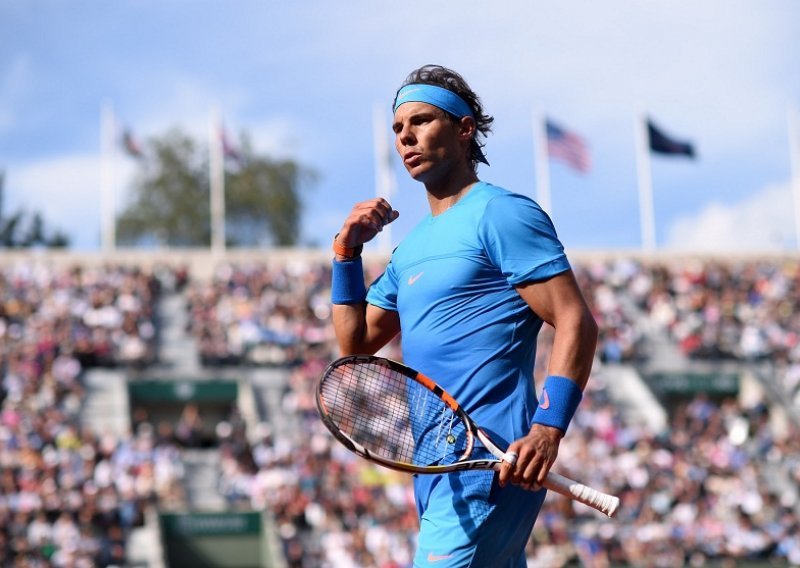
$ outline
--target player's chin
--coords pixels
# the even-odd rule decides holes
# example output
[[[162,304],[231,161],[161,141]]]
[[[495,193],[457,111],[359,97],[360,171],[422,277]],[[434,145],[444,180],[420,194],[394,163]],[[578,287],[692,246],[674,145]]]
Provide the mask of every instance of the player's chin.
[[[430,177],[430,172],[431,168],[424,162],[413,165],[406,164],[406,169],[409,174],[414,180],[419,182],[426,183]]]
[[[415,180],[415,181],[424,182],[423,175],[419,168],[417,167],[406,166],[406,169],[411,178]]]

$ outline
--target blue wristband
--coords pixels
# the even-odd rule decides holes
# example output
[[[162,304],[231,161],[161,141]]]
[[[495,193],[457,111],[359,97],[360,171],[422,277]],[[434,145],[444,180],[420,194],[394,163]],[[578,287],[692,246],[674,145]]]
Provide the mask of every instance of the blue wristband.
[[[355,304],[364,302],[366,300],[367,292],[364,281],[364,275],[361,257],[358,257],[352,260],[344,261],[333,260],[332,271],[331,294],[331,300],[333,304]]]
[[[575,382],[565,377],[555,375],[551,375],[546,378],[542,393],[541,401],[534,414],[533,423],[554,427],[566,433],[569,424],[583,396],[582,390]]]

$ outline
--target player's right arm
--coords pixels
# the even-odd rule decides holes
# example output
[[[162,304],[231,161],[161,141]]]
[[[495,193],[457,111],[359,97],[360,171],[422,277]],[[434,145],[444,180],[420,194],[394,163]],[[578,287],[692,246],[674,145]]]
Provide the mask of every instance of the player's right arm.
[[[400,321],[397,312],[386,310],[370,304],[333,305],[332,317],[339,348],[342,356],[357,354],[374,354],[400,332]]]
[[[333,302],[332,317],[337,340],[342,355],[359,354],[374,354],[400,332],[400,322],[397,312],[371,305],[364,301],[341,303]],[[372,239],[382,230],[385,225],[395,220],[399,215],[384,198],[376,198],[355,204],[334,241],[340,249],[356,249]],[[336,262],[347,262],[351,259],[336,252]]]

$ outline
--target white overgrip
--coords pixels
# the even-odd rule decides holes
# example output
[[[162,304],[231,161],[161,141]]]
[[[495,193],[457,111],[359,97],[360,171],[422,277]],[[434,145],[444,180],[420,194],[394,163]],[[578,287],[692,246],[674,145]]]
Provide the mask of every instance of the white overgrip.
[[[551,471],[548,475],[543,484],[544,487],[589,506],[605,514],[609,517],[613,517],[616,513],[620,503],[619,498],[615,496],[604,493]]]

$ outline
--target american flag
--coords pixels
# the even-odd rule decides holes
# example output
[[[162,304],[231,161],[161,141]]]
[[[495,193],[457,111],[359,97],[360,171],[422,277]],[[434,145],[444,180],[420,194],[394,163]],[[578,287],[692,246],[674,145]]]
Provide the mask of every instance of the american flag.
[[[589,171],[591,163],[588,147],[583,138],[575,134],[564,129],[547,118],[546,123],[546,130],[548,146],[548,153],[550,157],[560,160],[581,173],[585,173]]]

